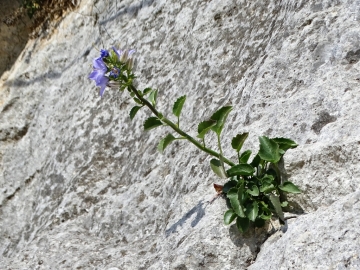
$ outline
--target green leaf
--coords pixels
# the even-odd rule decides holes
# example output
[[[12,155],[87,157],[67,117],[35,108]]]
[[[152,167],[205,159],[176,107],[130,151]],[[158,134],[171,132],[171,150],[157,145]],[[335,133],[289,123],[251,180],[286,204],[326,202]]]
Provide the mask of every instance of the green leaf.
[[[226,119],[228,115],[232,109],[232,106],[226,106],[221,108],[212,115],[210,119],[214,121],[216,121],[216,125],[211,128],[217,135],[220,135],[224,126]]]
[[[157,127],[162,125],[162,123],[158,118],[154,117],[150,117],[145,121],[144,125],[144,129],[147,130],[149,130]]]
[[[263,178],[264,181],[270,181],[276,183],[277,185],[280,184],[281,179],[281,175],[277,165],[273,164],[268,170],[267,169]]]
[[[225,184],[223,187],[223,193],[228,193],[228,192],[231,188],[236,187],[236,186],[238,182],[234,180],[230,180],[232,181],[229,181],[226,183]]]
[[[232,176],[236,175],[249,176],[253,175],[254,171],[255,171],[253,167],[251,165],[247,164],[239,164],[232,167],[228,170],[227,169],[227,174],[229,177]]]
[[[130,118],[131,120],[135,117],[136,113],[140,110],[139,109],[143,108],[140,106],[135,106],[131,109],[130,114]]]
[[[233,210],[229,209],[231,210],[226,211],[224,215],[224,221],[225,225],[227,225],[231,224],[236,217],[238,216],[236,214]]]
[[[155,107],[156,103],[157,93],[158,95],[158,90],[152,90],[150,93],[149,97],[149,101],[151,102],[154,107]]]
[[[163,152],[168,145],[173,141],[177,139],[171,134],[168,134],[166,137],[159,142],[158,149],[162,154]]]
[[[243,233],[247,231],[249,227],[250,223],[250,220],[248,218],[244,217],[245,218],[239,217],[238,216],[236,223],[237,227],[239,230],[239,231]]]
[[[253,159],[251,163],[249,164],[255,168],[256,167],[258,167],[262,160],[261,159],[259,155],[257,154]]]
[[[258,209],[259,211],[258,205],[256,201],[253,202],[253,203],[247,206],[246,211],[246,215],[251,221],[255,221],[256,217],[257,219],[258,213]]]
[[[260,215],[259,216],[260,218],[264,220],[268,220],[271,219],[271,212],[270,210],[266,210]]]
[[[238,152],[240,151],[243,145],[243,144],[247,138],[249,134],[250,133],[241,133],[243,134],[239,134],[233,138],[231,144],[233,149],[234,149]]]
[[[143,91],[143,95],[145,95],[152,91],[152,88],[145,88]]]
[[[239,163],[247,163],[248,160],[252,152],[251,150],[247,150],[243,152],[240,156]]]
[[[264,183],[266,184],[261,185],[260,190],[260,192],[267,194],[271,192],[276,189],[274,185],[272,184]]]
[[[243,184],[240,184],[240,186],[241,187],[238,187],[238,196],[240,204],[243,206],[244,209],[244,206],[246,203],[249,197],[247,192],[245,190]],[[239,186],[239,185],[238,183],[238,186]]]
[[[301,191],[296,185],[289,181],[284,182],[282,185],[279,186],[279,187],[281,190],[289,193],[301,193]]]
[[[276,189],[274,183],[274,176],[266,174],[261,180],[260,192],[267,194]]]
[[[204,121],[200,123],[199,122],[198,129],[198,133],[199,133],[197,137],[201,139],[203,139],[206,134],[212,127],[216,125],[216,121],[208,120],[210,121]]]
[[[261,215],[260,213],[259,217],[264,220],[269,220],[271,218],[272,214],[266,203],[262,201],[260,201],[260,209]]]
[[[264,184],[266,182],[270,183],[273,183],[275,178],[273,174],[265,174],[261,179],[261,180]]]
[[[142,101],[139,99],[135,97],[133,98],[135,102],[141,105],[142,105]]]
[[[259,196],[259,190],[257,186],[255,185],[254,185],[250,188],[252,189],[247,189],[246,192],[251,195],[254,196]]]
[[[276,163],[280,160],[281,157],[279,152],[279,148],[278,144],[274,141],[265,136],[261,136],[259,137],[260,145],[260,149],[258,155],[259,153],[260,158],[264,160],[269,162]]]
[[[273,138],[272,140],[276,142],[279,146],[280,149],[284,151],[284,154],[288,149],[292,148],[296,148],[298,145],[297,143],[292,140],[285,138]]]
[[[230,201],[230,203],[234,211],[237,215],[241,217],[245,217],[245,214],[242,205],[240,204],[239,197],[239,190],[236,188],[232,188],[228,191],[227,196]]]
[[[269,198],[271,202],[274,207],[274,209],[280,220],[280,221],[285,222],[284,215],[282,210],[281,205],[279,198],[280,197],[275,196],[274,194],[270,194],[269,197]]]
[[[173,109],[173,114],[178,117],[180,116],[182,109],[183,106],[186,99],[186,96],[180,96],[182,97],[178,98],[174,104]]]
[[[219,176],[221,178],[227,178],[227,176],[222,166],[221,167],[221,163],[220,160],[216,159],[211,159],[210,162],[210,166],[212,170],[213,170],[215,174]]]

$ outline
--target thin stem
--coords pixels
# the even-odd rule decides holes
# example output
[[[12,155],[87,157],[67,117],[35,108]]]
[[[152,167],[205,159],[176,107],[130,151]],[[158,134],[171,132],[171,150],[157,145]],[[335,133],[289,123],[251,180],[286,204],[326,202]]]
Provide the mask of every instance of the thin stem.
[[[221,147],[220,134],[217,134],[218,144],[219,149],[220,153],[220,158],[219,158],[221,166],[222,166],[224,172],[226,172],[224,165],[224,163],[222,159],[223,155],[222,149]]]
[[[240,151],[237,152],[239,162],[240,164],[240,152],[239,154]]]
[[[197,147],[203,151],[213,156],[218,158],[224,162],[231,166],[234,166],[235,164],[227,158],[223,157],[221,153],[220,154],[211,149],[207,148],[200,143],[195,139],[177,127],[178,126],[165,117],[160,113],[156,110],[156,108],[140,95],[138,91],[133,85],[128,85],[129,89],[134,93],[139,100],[151,110],[153,114],[161,120],[161,121],[169,126],[180,135],[187,139],[189,141]]]

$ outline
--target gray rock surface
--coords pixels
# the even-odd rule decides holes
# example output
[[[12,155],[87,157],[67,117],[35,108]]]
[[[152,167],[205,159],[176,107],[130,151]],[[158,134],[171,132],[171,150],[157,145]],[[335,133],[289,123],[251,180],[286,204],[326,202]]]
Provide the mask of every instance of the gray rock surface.
[[[249,270],[260,269],[355,269],[360,269],[360,221],[359,217],[360,207],[360,191],[358,191],[346,196],[329,207],[322,207],[312,213],[305,215],[299,217],[288,225],[288,230],[285,234],[279,233],[272,236],[264,245],[257,257],[255,263],[248,268]]]
[[[342,238],[342,215],[333,215],[331,211],[339,212],[346,199],[354,200],[354,207],[343,210],[343,215],[355,224],[359,215],[357,199],[360,180],[360,134],[359,130],[360,38],[360,2],[356,1],[176,1],[98,1],[82,0],[75,11],[68,13],[53,33],[30,41],[8,74],[2,77],[0,92],[0,251],[5,269],[244,269],[256,259],[261,266],[267,253],[274,257],[274,265],[292,265],[294,253],[317,231],[320,236],[328,237],[327,230],[331,225],[339,239],[331,243],[334,253],[339,248],[351,266],[359,264],[355,256],[358,230],[349,230],[350,234]],[[215,194],[211,184],[222,182],[208,169],[210,157],[185,142],[174,143],[162,156],[156,149],[158,141],[168,131],[161,128],[145,133],[141,127],[148,114],[142,110],[132,122],[127,115],[133,105],[126,94],[108,90],[100,100],[97,90],[87,77],[91,70],[91,60],[99,54],[96,48],[110,48],[114,43],[137,49],[138,87],[152,86],[159,89],[159,110],[168,113],[177,97],[187,94],[181,126],[195,136],[198,122],[207,118],[218,108],[227,104],[235,105],[223,134],[225,156],[236,158],[229,141],[238,133],[249,131],[250,135],[245,147],[257,151],[259,135],[290,137],[298,142],[299,147],[286,153],[283,173],[304,191],[302,195],[289,198],[294,211],[308,213],[289,223],[288,230],[280,241],[265,241],[275,231],[270,223],[266,228],[242,235],[232,226],[223,226],[222,216],[227,208],[222,198],[210,205],[206,202]],[[340,260],[327,257],[330,238],[323,239],[325,246],[317,245],[316,257],[325,259],[308,261],[305,255],[312,249],[303,250],[297,265],[316,268],[341,267]],[[331,218],[326,227],[317,215]],[[281,263],[269,250],[283,255]],[[206,143],[215,145],[216,138],[209,136]],[[263,251],[256,257],[264,241]],[[257,261],[251,267],[256,270]],[[312,229],[305,233],[311,223]]]

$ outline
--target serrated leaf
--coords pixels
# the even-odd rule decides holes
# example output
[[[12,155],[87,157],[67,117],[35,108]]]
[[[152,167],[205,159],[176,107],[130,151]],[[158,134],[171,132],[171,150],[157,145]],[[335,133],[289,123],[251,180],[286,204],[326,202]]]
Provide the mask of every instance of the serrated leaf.
[[[247,162],[249,159],[252,152],[251,150],[247,150],[245,151],[241,154],[239,159],[239,163],[247,163]]]
[[[211,128],[218,136],[221,134],[223,128],[228,115],[232,109],[232,106],[226,106],[221,108],[212,115],[210,119],[214,121],[216,121],[216,125]]]
[[[227,211],[226,211],[224,215],[224,221],[225,225],[227,225],[231,224],[236,217],[237,217],[236,213],[232,210],[231,209]]]
[[[289,193],[301,193],[301,191],[296,185],[289,181],[284,182],[282,185],[279,186],[279,187],[281,190]]]
[[[259,196],[259,190],[257,186],[255,185],[254,185],[250,188],[252,189],[247,189],[247,193],[253,196]]]
[[[147,119],[144,124],[144,128],[145,130],[149,130],[157,127],[162,125],[162,123],[158,118],[154,117],[151,117]]]
[[[168,145],[173,141],[177,139],[171,134],[168,134],[166,137],[159,142],[158,149],[162,154],[163,152]]]
[[[233,149],[234,149],[238,152],[240,151],[243,145],[249,134],[250,133],[241,133],[243,134],[239,134],[233,138],[231,144]]]
[[[297,143],[292,140],[285,138],[273,138],[272,140],[276,142],[279,146],[280,149],[283,150],[284,153],[289,149],[295,148],[299,145]]]
[[[278,144],[274,141],[265,136],[261,136],[259,137],[260,145],[260,149],[258,154],[260,157],[262,159],[269,162],[276,163],[280,160],[281,157],[279,152],[279,148]]]
[[[259,210],[257,202],[254,201],[254,202],[246,207],[246,215],[251,221],[255,221],[256,217],[257,219],[258,214],[258,210]]]
[[[236,175],[249,176],[253,175],[254,171],[255,171],[253,167],[251,165],[247,164],[239,164],[232,167],[228,170],[227,169],[227,174],[229,177],[232,176]]]
[[[280,221],[285,222],[284,215],[282,210],[281,205],[279,198],[280,197],[275,196],[274,194],[270,194],[269,197],[270,200],[278,217],[279,217]]]
[[[222,166],[221,167],[221,163],[220,160],[216,159],[211,159],[210,162],[210,166],[214,173],[220,177],[221,178],[227,178],[227,176]]]
[[[184,103],[186,99],[186,96],[180,96],[182,97],[178,98],[174,104],[173,109],[173,114],[178,117],[180,116]]]
[[[233,210],[237,215],[241,217],[245,217],[244,209],[240,203],[239,198],[239,191],[236,187],[232,188],[228,191],[227,196],[229,198],[231,206],[232,206]]]
[[[157,96],[158,92],[158,90],[152,90],[150,93],[149,97],[149,101],[151,102],[154,107],[155,107],[156,103]]]
[[[199,133],[197,137],[201,139],[203,139],[207,132],[210,131],[211,128],[216,125],[216,121],[208,120],[210,121],[204,121],[200,123],[199,122],[198,129],[198,133]]]
[[[238,217],[236,223],[237,227],[239,230],[239,231],[243,233],[247,231],[249,227],[250,223],[250,220],[247,218]]]
[[[135,106],[131,109],[130,114],[130,118],[131,120],[135,117],[136,113],[140,110],[139,109],[143,108],[140,106]]]

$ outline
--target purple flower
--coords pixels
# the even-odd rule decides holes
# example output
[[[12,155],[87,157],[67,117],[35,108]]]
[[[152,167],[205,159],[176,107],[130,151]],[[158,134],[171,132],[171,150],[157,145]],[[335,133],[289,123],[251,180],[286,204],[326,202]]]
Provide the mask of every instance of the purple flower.
[[[89,74],[89,78],[95,81],[96,85],[101,87],[100,90],[100,95],[102,98],[102,96],[109,81],[109,78],[105,76],[105,74],[107,71],[107,67],[103,61],[101,57],[100,57],[93,60],[93,69],[94,69],[90,75]]]
[[[109,75],[110,76],[114,78],[117,78],[120,74],[120,69],[116,67],[114,67],[111,71]]]
[[[109,56],[109,52],[106,50],[102,49],[101,48],[100,53],[101,58],[104,58]]]

